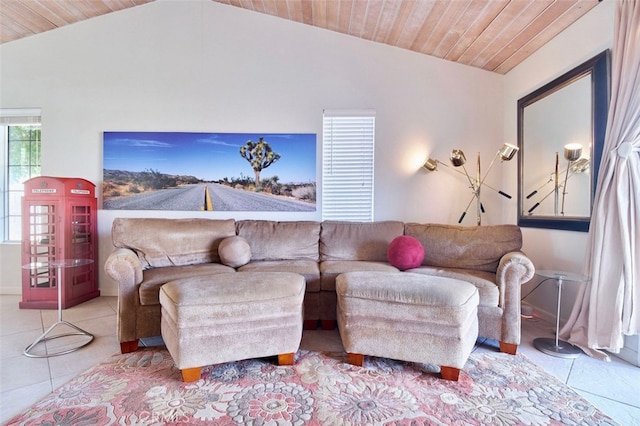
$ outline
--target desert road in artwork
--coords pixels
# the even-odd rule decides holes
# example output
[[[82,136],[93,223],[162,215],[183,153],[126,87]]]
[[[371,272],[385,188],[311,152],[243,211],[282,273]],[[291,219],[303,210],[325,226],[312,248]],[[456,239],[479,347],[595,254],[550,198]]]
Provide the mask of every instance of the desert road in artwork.
[[[231,211],[315,211],[315,205],[292,199],[237,189],[213,183],[187,185],[124,197],[111,199],[104,202],[104,208],[109,209],[148,210],[176,210],[191,211],[208,210]]]

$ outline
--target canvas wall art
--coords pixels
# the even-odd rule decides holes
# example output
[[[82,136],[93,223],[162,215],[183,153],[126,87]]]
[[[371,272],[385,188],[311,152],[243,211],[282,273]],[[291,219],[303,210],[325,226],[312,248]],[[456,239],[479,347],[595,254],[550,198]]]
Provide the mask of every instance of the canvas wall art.
[[[316,134],[268,133],[118,132],[103,133],[103,208],[113,210],[248,211],[268,211],[307,212],[316,210]]]

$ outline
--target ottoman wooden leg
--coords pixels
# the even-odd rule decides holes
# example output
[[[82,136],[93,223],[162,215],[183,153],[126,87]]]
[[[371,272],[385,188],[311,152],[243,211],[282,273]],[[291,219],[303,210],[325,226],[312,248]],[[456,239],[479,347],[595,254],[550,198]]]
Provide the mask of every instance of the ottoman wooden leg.
[[[304,320],[304,329],[307,330],[316,330],[318,325],[318,320]]]
[[[500,352],[509,354],[514,355],[516,355],[518,345],[514,344],[499,342]]]
[[[120,345],[121,349],[121,353],[124,354],[134,352],[138,349],[139,340],[137,339],[133,341],[121,342]]]
[[[278,364],[281,365],[293,365],[294,363],[294,359],[295,353],[287,353],[285,354],[279,354],[278,357]]]
[[[356,366],[360,366],[360,368],[363,364],[364,359],[364,355],[362,354],[351,353],[347,353],[347,359],[348,363]]]
[[[441,367],[441,375],[442,379],[447,380],[454,381],[458,381],[460,370],[460,369],[452,367],[442,366]]]
[[[190,382],[199,380],[201,375],[201,367],[195,367],[191,368],[181,369],[182,376],[184,382]]]
[[[321,326],[322,330],[331,330],[335,329],[337,324],[336,320],[321,320]]]

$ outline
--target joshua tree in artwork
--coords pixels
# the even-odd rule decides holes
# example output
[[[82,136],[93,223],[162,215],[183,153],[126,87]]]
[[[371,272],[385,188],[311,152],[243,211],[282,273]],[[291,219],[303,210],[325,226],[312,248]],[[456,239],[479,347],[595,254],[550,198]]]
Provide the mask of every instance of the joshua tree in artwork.
[[[261,136],[258,142],[254,142],[250,140],[240,148],[240,155],[249,162],[255,174],[255,182],[256,188],[259,187],[260,179],[260,172],[281,158],[280,154],[275,153],[268,143]]]

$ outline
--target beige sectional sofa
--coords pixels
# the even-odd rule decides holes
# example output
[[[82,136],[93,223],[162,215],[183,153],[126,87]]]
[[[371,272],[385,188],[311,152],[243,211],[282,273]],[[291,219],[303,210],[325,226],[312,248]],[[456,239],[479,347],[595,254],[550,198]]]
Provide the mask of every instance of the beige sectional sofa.
[[[449,225],[405,223],[398,221],[364,222],[335,222],[243,220],[126,218],[115,218],[112,227],[112,240],[115,247],[105,263],[105,271],[118,285],[118,335],[123,353],[136,350],[138,339],[160,335],[160,313],[159,292],[162,285],[175,279],[226,272],[293,272],[303,275],[306,281],[304,304],[305,328],[315,328],[319,321],[325,329],[335,327],[336,304],[335,281],[339,274],[352,271],[399,271],[387,261],[387,248],[393,239],[404,234],[419,239],[426,251],[422,265],[407,272],[449,277],[469,282],[478,288],[480,297],[478,311],[480,336],[499,341],[504,352],[514,353],[520,341],[520,286],[533,277],[534,268],[530,260],[521,252],[522,240],[520,229],[514,225],[467,227]],[[249,243],[251,257],[248,263],[235,267],[224,265],[218,252],[219,244],[227,237],[240,236]]]

